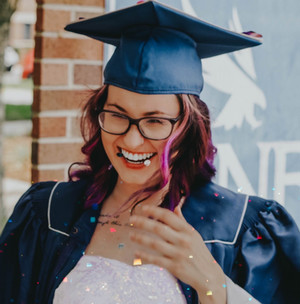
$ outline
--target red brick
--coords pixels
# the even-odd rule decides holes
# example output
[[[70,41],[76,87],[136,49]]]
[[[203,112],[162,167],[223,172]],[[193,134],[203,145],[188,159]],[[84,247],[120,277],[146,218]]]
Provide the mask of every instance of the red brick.
[[[90,65],[83,65],[79,64],[81,65],[75,65],[74,68],[74,84],[93,85],[100,85],[102,82],[102,70],[100,66]]]
[[[33,120],[33,125],[32,136],[33,138],[48,137],[59,137],[66,136],[66,117],[34,117]]]
[[[75,21],[83,19],[87,19],[97,17],[103,14],[102,12],[102,14],[98,12],[94,13],[86,12],[76,12],[75,15]]]
[[[59,64],[43,63],[38,62],[34,63],[34,84],[37,85],[67,85],[68,83],[68,65],[66,64]]]
[[[63,30],[66,25],[67,24],[71,22],[71,11],[54,10],[42,8],[38,8],[37,10],[37,14],[36,31],[59,31]]]
[[[82,19],[82,18],[86,19],[96,17],[102,14],[98,13],[94,13],[86,12],[76,12],[75,17],[75,21],[78,20]]]
[[[64,58],[79,59],[98,60],[102,60],[103,52],[103,45],[101,42],[87,38],[88,39],[62,38],[42,37],[40,36],[35,39],[36,46],[35,53],[35,58]]]
[[[40,170],[34,169],[32,168],[31,172],[32,180],[33,182],[48,181],[50,180],[61,181],[65,180],[65,171],[64,169],[56,170]]]
[[[80,91],[78,90],[42,90],[44,91],[38,90],[34,90],[34,97],[33,104],[32,108],[34,112],[44,111],[63,110],[71,110],[78,109],[82,108],[84,104],[88,101],[93,92],[85,90]]]
[[[37,0],[37,3],[40,4],[63,4],[78,5],[91,6],[95,6],[104,7],[104,4],[105,0]]]
[[[84,158],[81,152],[81,148],[82,144],[80,143],[32,143],[32,163],[36,165],[39,164],[51,164],[72,163],[78,161],[83,161]]]

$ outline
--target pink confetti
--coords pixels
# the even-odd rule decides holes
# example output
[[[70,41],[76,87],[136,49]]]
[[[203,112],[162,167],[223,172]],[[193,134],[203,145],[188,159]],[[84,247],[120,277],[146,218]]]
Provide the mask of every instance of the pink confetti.
[[[63,282],[68,282],[68,278],[66,276],[63,280]]]
[[[220,195],[218,193],[214,193],[215,197],[218,197]]]
[[[113,232],[111,233],[116,232],[116,229],[114,228],[110,228],[110,232]]]

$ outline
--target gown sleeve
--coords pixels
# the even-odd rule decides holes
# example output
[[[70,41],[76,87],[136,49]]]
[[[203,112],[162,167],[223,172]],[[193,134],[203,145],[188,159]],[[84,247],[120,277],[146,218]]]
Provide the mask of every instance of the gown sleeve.
[[[32,290],[33,282],[37,283],[38,267],[41,260],[41,254],[47,226],[47,222],[43,220],[38,210],[48,202],[43,197],[51,191],[52,182],[34,184],[20,199],[16,205],[12,214],[9,218],[0,238],[0,267],[1,271],[0,280],[0,303],[30,303],[30,295]]]
[[[298,227],[292,218],[281,205],[274,201],[263,201],[264,207],[258,209],[257,206],[261,206],[261,201],[256,204],[255,199],[249,201],[249,211],[244,221],[243,226],[244,232],[241,237],[238,255],[233,267],[233,271],[230,277],[233,281],[252,295],[252,296],[263,304],[293,304],[300,303],[300,235]]]

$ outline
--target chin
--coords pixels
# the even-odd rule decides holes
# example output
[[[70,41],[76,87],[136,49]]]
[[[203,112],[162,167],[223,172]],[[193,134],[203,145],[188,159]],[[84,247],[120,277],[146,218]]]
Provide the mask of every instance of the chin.
[[[139,186],[147,186],[145,185],[149,182],[152,175],[152,173],[148,175],[141,173],[139,174],[119,174],[120,179],[125,183],[134,186],[134,185]]]

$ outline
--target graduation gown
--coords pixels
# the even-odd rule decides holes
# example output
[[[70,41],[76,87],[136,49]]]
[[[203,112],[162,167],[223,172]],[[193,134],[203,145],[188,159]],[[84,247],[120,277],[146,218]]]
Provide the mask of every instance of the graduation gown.
[[[300,233],[294,221],[281,205],[273,201],[235,193],[211,182],[195,186],[182,208],[183,216],[200,233],[208,248],[227,276],[263,304],[300,303]],[[83,254],[94,232],[100,211],[99,205],[84,210],[85,193],[89,183],[88,179],[74,182],[43,182],[35,184],[20,198],[2,233],[0,240],[0,303],[43,303],[52,303],[55,290],[66,276],[75,266]],[[195,290],[181,281],[180,283],[188,304],[198,304],[197,294]]]

